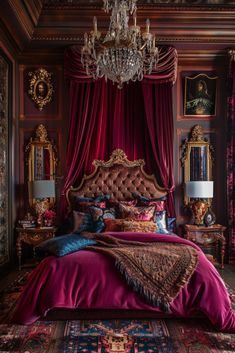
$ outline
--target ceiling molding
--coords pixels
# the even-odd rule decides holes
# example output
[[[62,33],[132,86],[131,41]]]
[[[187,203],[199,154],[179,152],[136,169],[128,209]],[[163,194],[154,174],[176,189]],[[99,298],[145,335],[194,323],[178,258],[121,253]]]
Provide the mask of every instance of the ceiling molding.
[[[29,49],[54,47],[63,48],[68,45],[75,44],[82,45],[84,33],[91,30],[93,15],[97,16],[99,30],[104,34],[107,30],[109,23],[110,14],[106,14],[102,9],[102,1],[92,0],[6,0],[1,9],[0,18],[3,24],[3,30],[7,29],[9,35],[16,44],[21,52]],[[176,49],[186,46],[200,46],[206,45],[210,48],[217,45],[220,48],[235,44],[235,7],[228,3],[221,5],[205,5],[199,4],[187,5],[183,3],[179,4],[175,4],[175,0],[172,0],[173,4],[160,4],[154,0],[142,1],[138,1],[137,21],[140,26],[144,28],[146,18],[149,18],[151,22],[151,32],[155,33],[158,44],[175,45]]]
[[[4,2],[4,6],[1,6],[1,12],[0,16],[1,20],[8,32],[9,36],[11,36],[11,40],[15,43],[19,51],[22,51],[30,42],[35,28],[38,24],[38,20],[40,16],[41,11],[43,7],[43,0],[29,0],[31,1],[23,0],[8,0]]]

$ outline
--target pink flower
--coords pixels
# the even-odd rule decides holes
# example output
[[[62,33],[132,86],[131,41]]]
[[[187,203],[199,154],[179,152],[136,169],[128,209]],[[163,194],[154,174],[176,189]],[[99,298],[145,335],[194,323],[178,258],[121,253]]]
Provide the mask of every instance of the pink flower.
[[[44,213],[43,216],[44,219],[49,220],[54,220],[56,217],[56,213],[52,210],[47,209]]]

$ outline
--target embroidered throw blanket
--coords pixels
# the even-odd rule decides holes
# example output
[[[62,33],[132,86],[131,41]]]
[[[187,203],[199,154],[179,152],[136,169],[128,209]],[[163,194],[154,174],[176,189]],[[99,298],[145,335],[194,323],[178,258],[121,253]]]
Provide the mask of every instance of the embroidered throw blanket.
[[[87,237],[97,240],[98,246],[89,246],[87,249],[104,253],[110,256],[115,260],[115,264],[118,269],[124,276],[127,282],[135,291],[141,295],[151,304],[160,307],[163,311],[168,311],[170,302],[176,297],[181,287],[185,285],[189,280],[197,265],[197,253],[195,249],[187,245],[171,243],[147,243],[132,241],[128,241],[117,239],[111,236],[102,236],[102,234],[86,233],[82,233]]]

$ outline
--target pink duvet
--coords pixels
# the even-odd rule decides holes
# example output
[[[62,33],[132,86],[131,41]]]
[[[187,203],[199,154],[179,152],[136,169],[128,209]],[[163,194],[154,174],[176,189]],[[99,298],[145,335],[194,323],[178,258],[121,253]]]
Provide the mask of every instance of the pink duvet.
[[[18,301],[12,321],[21,324],[30,324],[39,318],[44,317],[49,310],[53,308],[110,309],[146,310],[161,312],[158,308],[148,304],[136,293],[130,288],[115,267],[112,259],[102,254],[87,250],[82,250],[63,257],[57,257],[51,256],[44,259],[31,274]],[[154,233],[119,233],[108,233],[121,239],[147,242],[151,241],[162,242],[171,242],[191,245],[198,250],[199,263],[188,284],[183,287],[170,306],[172,314],[181,317],[187,317],[195,311],[199,311],[205,314],[220,331],[235,332],[235,314],[232,310],[229,295],[221,278],[215,268],[207,259],[201,250],[191,242],[173,235],[162,235]],[[103,236],[109,236],[105,232]]]

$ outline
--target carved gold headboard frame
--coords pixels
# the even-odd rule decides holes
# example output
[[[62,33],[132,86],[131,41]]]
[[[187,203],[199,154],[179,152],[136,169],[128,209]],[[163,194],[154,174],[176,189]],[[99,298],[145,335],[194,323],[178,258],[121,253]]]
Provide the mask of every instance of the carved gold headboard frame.
[[[168,190],[159,186],[154,175],[148,175],[143,169],[145,163],[143,159],[131,161],[129,160],[123,150],[117,149],[112,152],[110,159],[108,161],[96,160],[92,161],[95,168],[94,172],[88,176],[84,175],[81,184],[76,188],[71,187],[66,194],[67,199],[70,207],[75,196],[86,197],[93,197],[108,193],[112,199],[119,201],[133,198],[132,192],[138,193],[149,198],[158,198],[166,196],[168,192]]]

